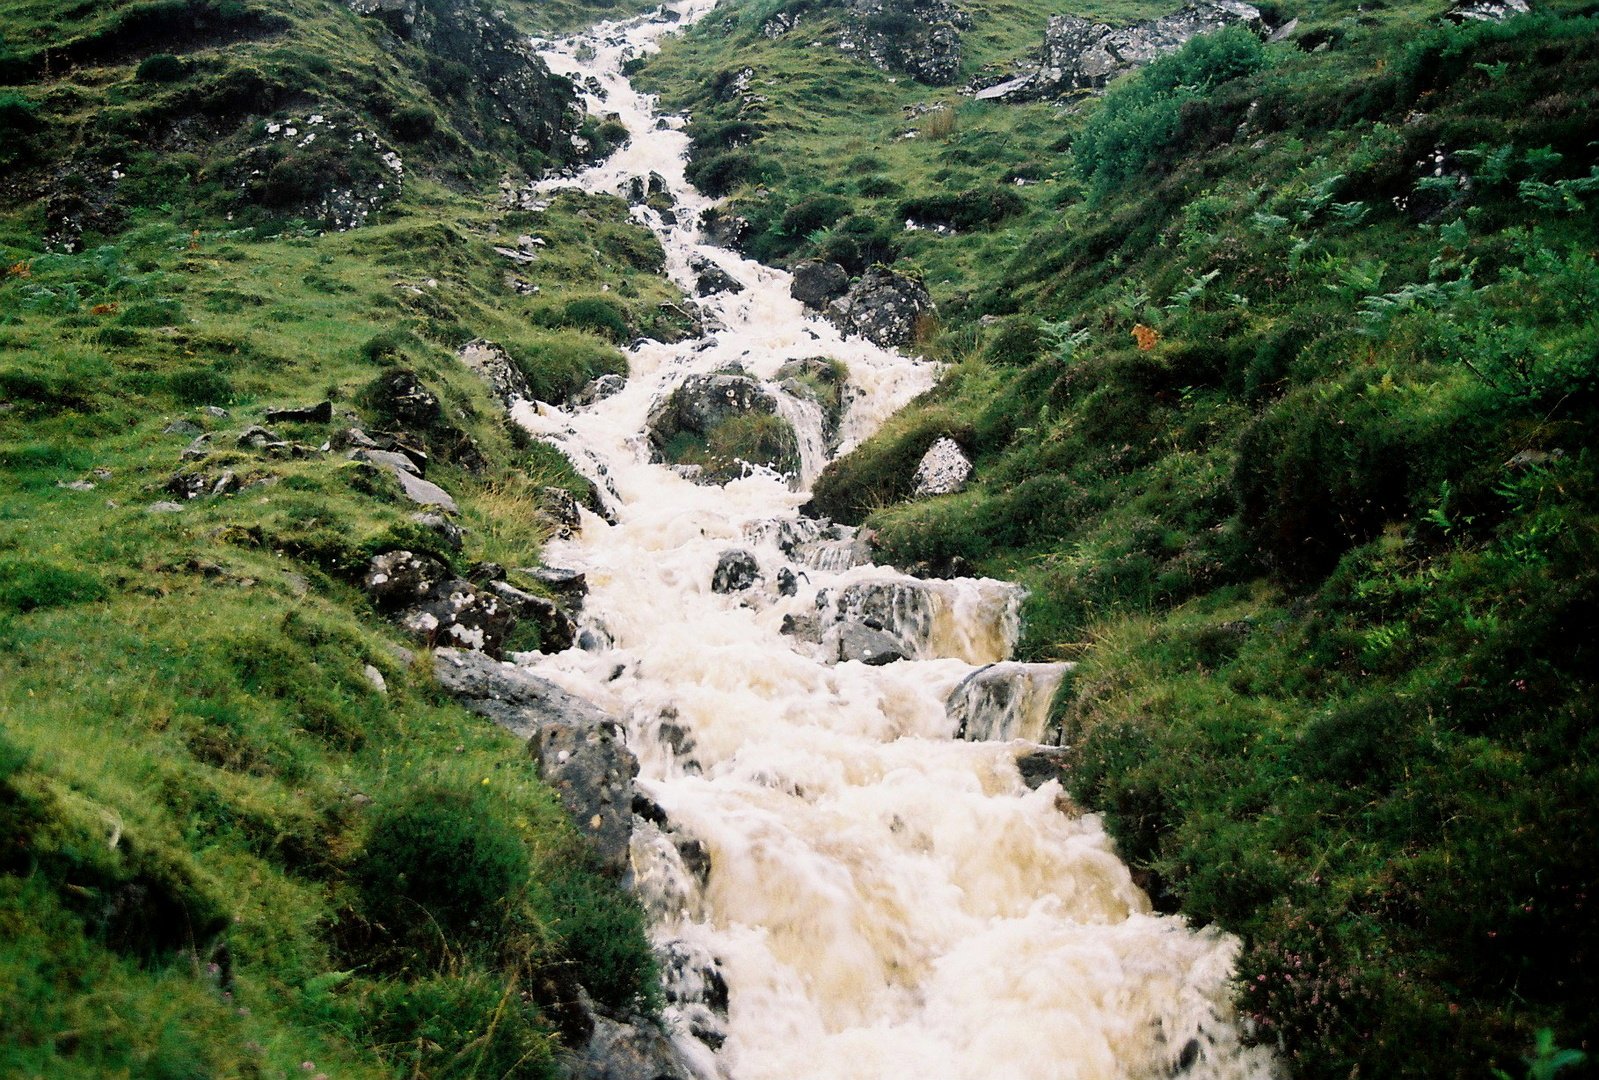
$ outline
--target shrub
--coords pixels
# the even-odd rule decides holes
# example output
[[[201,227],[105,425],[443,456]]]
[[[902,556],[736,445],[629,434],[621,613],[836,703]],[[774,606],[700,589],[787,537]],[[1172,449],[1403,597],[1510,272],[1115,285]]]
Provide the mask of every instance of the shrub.
[[[649,1005],[657,987],[656,970],[652,954],[643,946],[647,920],[637,901],[591,870],[577,854],[566,851],[542,866],[532,886],[537,907],[548,917],[566,955],[581,974],[583,985],[599,1003],[621,1011]]]
[[[42,129],[44,123],[38,118],[38,105],[22,94],[12,91],[0,92],[0,165],[14,165],[27,160],[33,152],[32,137]]]
[[[991,188],[970,190],[956,194],[941,194],[906,200],[899,207],[900,216],[926,226],[942,226],[961,231],[987,227],[1023,211],[1026,203],[1012,186],[995,186]]]
[[[413,105],[404,107],[395,112],[389,121],[390,129],[396,138],[409,143],[417,143],[425,141],[433,136],[437,129],[437,117],[431,109],[422,105]]]
[[[46,562],[3,560],[0,564],[0,609],[22,613],[101,600],[106,598],[108,591],[97,576]]]
[[[192,406],[209,405],[224,405],[233,399],[234,390],[230,381],[220,373],[210,368],[194,368],[172,373],[167,379],[168,391],[181,403]]]
[[[1037,320],[1029,316],[1010,316],[1004,318],[990,330],[983,347],[983,357],[991,364],[1019,367],[1028,365],[1038,358],[1042,347],[1042,339]]]
[[[163,83],[180,81],[188,75],[187,65],[179,58],[171,54],[159,53],[145,58],[139,65],[136,72],[137,81],[148,83]]]
[[[795,237],[805,237],[817,230],[831,227],[849,212],[849,204],[841,198],[829,194],[806,199],[787,209],[781,217],[780,228],[783,233]]]
[[[501,932],[506,915],[520,896],[530,873],[529,854],[513,826],[485,794],[439,786],[400,794],[380,812],[350,874],[368,919],[389,931],[394,938],[438,960],[448,951],[481,945]]]
[[[1260,40],[1247,29],[1235,26],[1194,38],[1180,50],[1158,60],[1112,87],[1071,145],[1079,174],[1101,194],[1117,183],[1133,178],[1169,149],[1179,129],[1183,104],[1201,97],[1220,84],[1263,68],[1267,58]]]
[[[599,297],[581,297],[569,301],[562,310],[561,323],[565,325],[594,332],[618,343],[626,341],[630,333],[624,311],[615,302]]]

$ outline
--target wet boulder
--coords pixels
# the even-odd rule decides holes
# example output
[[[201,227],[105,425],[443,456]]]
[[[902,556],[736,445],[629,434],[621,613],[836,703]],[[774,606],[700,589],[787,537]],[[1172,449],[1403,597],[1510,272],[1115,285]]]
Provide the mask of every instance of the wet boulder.
[[[793,397],[814,402],[822,410],[823,434],[830,448],[836,448],[840,434],[848,385],[847,370],[842,363],[821,356],[785,362],[774,375],[781,390]]]
[[[547,526],[554,537],[560,539],[569,539],[581,531],[581,511],[575,496],[563,487],[547,486],[540,489],[538,501],[539,509],[535,516],[535,522]]]
[[[955,724],[956,737],[970,741],[997,741],[1022,740],[1040,744],[1058,742],[1059,731],[1051,728],[1050,708],[1054,695],[1075,664],[1003,662],[984,666],[961,681],[945,700],[946,713]]]
[[[914,476],[912,498],[919,499],[958,493],[964,489],[973,472],[973,464],[957,442],[947,437],[941,437],[932,444],[919,463]]]
[[[860,623],[844,622],[830,629],[824,637],[823,643],[833,658],[840,662],[857,661],[872,667],[912,658],[912,652],[901,638],[884,630],[872,628]]]
[[[593,1031],[585,1045],[567,1057],[565,1075],[572,1080],[688,1080],[697,1075],[684,1061],[667,1033],[657,1024],[642,1018],[621,1022],[596,1014],[593,1018]]]
[[[697,297],[705,297],[720,293],[739,293],[744,291],[746,286],[709,259],[692,258],[689,265],[696,273],[695,289]]]
[[[535,627],[539,636],[538,651],[546,653],[562,652],[572,647],[577,638],[577,626],[571,615],[553,600],[524,591],[503,580],[488,583],[481,587],[503,601],[518,621]]]
[[[845,294],[828,305],[824,316],[844,333],[859,335],[884,348],[896,348],[910,344],[915,338],[919,321],[926,314],[931,314],[935,309],[927,289],[920,281],[880,266],[869,269]]]
[[[812,310],[821,311],[833,300],[844,295],[848,291],[849,279],[847,271],[840,264],[818,260],[803,260],[793,266],[790,295]]]
[[[799,472],[798,442],[792,427],[779,413],[777,399],[752,377],[732,374],[689,375],[674,391],[655,405],[646,422],[646,432],[656,461],[677,465],[699,466],[695,481],[716,485],[743,476],[749,466],[763,466],[788,475]]]
[[[544,567],[527,568],[520,571],[550,593],[560,603],[573,610],[580,609],[588,593],[587,577],[582,571],[548,566]]]
[[[759,564],[752,553],[744,549],[730,549],[721,553],[711,581],[712,591],[723,594],[743,591],[753,587],[760,577]]]
[[[618,374],[606,374],[593,379],[570,397],[569,404],[575,408],[590,406],[619,392],[626,387],[626,378]]]
[[[742,216],[731,214],[714,207],[706,210],[701,216],[700,227],[703,241],[708,244],[733,250],[742,250],[756,232],[750,222]]]

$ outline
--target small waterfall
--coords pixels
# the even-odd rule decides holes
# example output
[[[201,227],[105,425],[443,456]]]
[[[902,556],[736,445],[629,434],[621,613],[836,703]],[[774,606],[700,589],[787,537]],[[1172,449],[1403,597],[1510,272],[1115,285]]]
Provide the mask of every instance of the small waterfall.
[[[683,123],[629,86],[620,69],[673,29],[709,13],[713,0],[689,0],[641,18],[539,46],[553,68],[590,90],[590,108],[618,115],[633,137],[607,161],[580,174],[540,184],[671,199],[674,221],[639,203],[632,212],[662,240],[670,275],[690,293],[708,264],[744,287],[711,292],[699,302],[708,336],[676,344],[641,341],[628,350],[629,378],[617,392],[576,410],[524,403],[514,415],[531,432],[560,446],[601,490],[611,520],[586,515],[581,535],[549,544],[548,558],[587,577],[583,643],[561,654],[520,656],[531,669],[622,718],[640,766],[631,852],[633,885],[649,913],[663,973],[666,1020],[689,1065],[705,1080],[900,1080],[1036,1080],[1186,1076],[1259,1080],[1277,1075],[1269,1053],[1243,1047],[1230,1008],[1235,939],[1153,913],[1094,816],[1073,813],[1046,768],[1023,776],[1018,739],[1043,738],[1048,701],[1065,668],[1009,663],[1019,633],[1021,589],[997,580],[922,581],[876,565],[857,531],[798,517],[827,451],[820,409],[790,393],[777,395],[802,444],[799,489],[763,470],[718,486],[696,485],[651,460],[643,430],[651,408],[689,377],[740,368],[773,390],[784,363],[823,356],[847,368],[849,387],[837,440],[845,451],[933,383],[934,366],[840,334],[790,298],[788,275],[707,245],[695,229],[710,202],[685,182]],[[718,567],[734,556],[748,572],[711,587]]]

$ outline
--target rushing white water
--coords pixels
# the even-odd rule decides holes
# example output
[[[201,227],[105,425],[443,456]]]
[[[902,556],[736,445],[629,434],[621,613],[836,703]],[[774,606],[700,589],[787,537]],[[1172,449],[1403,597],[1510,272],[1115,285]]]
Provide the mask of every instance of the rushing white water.
[[[650,406],[686,377],[737,363],[764,380],[790,359],[825,355],[847,365],[853,395],[842,438],[846,449],[932,382],[933,366],[840,335],[789,298],[787,275],[700,243],[695,224],[708,203],[684,181],[681,119],[662,117],[619,73],[679,21],[660,14],[540,46],[552,68],[591,88],[590,110],[618,114],[633,138],[607,162],[568,182],[620,194],[632,179],[658,173],[675,202],[676,226],[641,205],[634,212],[661,237],[673,278],[687,287],[707,259],[747,287],[703,302],[718,328],[703,340],[633,347],[625,390],[575,412],[523,403],[517,419],[563,448],[611,493],[614,525],[586,513],[581,536],[546,549],[549,562],[584,570],[591,588],[583,619],[612,646],[518,660],[624,718],[642,770],[638,786],[661,811],[638,820],[633,847],[634,884],[650,911],[667,978],[668,1020],[685,1055],[704,1077],[1021,1080],[1027,1078],[1275,1075],[1268,1055],[1240,1048],[1229,1005],[1234,939],[1152,913],[1094,817],[1075,812],[1054,780],[1030,791],[1015,765],[1020,744],[960,741],[945,699],[980,665],[1007,659],[1017,636],[1017,591],[997,581],[916,582],[887,569],[861,565],[852,535],[798,522],[797,508],[825,453],[814,411],[786,410],[807,445],[799,488],[760,470],[720,487],[698,486],[649,459],[640,434]],[[887,634],[909,659],[877,666],[837,658],[845,626]],[[733,547],[754,553],[762,576],[751,589],[724,594],[710,588],[720,554]],[[675,11],[685,23],[708,12],[708,0],[689,0]]]

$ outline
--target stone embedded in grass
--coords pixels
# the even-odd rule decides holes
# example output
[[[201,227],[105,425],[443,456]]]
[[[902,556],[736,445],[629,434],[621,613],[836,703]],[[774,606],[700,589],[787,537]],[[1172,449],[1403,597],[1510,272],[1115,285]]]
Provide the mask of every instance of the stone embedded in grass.
[[[503,405],[508,408],[520,400],[531,400],[534,396],[524,375],[506,351],[494,342],[479,338],[465,344],[457,352],[457,359],[487,382]]]
[[[266,410],[264,417],[268,423],[288,422],[305,423],[330,423],[333,416],[333,406],[331,401],[325,400],[314,405],[273,409]]]
[[[964,489],[973,472],[973,465],[958,443],[947,437],[941,437],[932,444],[922,458],[915,473],[912,498],[919,499],[958,493]]]
[[[918,325],[923,315],[932,313],[935,309],[927,289],[920,281],[894,272],[884,267],[872,267],[842,296],[829,304],[824,314],[842,333],[859,335],[884,348],[896,348],[911,344],[916,336]]]

